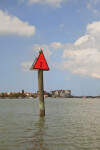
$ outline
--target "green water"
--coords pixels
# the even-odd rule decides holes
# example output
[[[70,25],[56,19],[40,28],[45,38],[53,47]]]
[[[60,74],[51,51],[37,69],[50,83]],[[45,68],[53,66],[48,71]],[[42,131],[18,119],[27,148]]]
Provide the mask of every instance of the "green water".
[[[46,99],[45,98],[46,115],[44,118],[40,118],[39,116],[38,99],[12,99],[0,100],[0,150],[100,150],[100,99],[48,99],[50,98]]]

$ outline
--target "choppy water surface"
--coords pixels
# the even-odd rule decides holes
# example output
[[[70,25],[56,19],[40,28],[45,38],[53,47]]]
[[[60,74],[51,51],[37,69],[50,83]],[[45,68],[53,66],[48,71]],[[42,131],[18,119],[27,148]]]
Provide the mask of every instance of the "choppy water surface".
[[[39,116],[38,99],[7,99],[5,100],[0,100],[0,150],[100,150],[100,99],[45,99],[46,115],[44,118],[40,118]]]

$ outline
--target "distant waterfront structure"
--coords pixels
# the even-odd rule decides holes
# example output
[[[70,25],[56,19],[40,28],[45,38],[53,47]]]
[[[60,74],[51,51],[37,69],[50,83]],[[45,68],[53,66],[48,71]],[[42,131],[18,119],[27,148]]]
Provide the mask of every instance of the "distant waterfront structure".
[[[51,92],[44,91],[44,98],[52,97],[57,98],[55,97],[59,98],[57,97],[64,98],[84,98],[82,99],[91,98],[99,98],[100,100],[100,95],[96,96],[74,96],[71,94],[71,90],[56,90],[54,91],[49,91]],[[39,97],[38,90],[37,93],[25,92],[24,93],[20,92],[8,92],[0,93],[0,99],[9,98],[35,98]]]
[[[23,95],[24,94],[24,90],[22,90]]]
[[[54,98],[55,96],[58,97],[66,98],[71,96],[71,90],[66,90],[68,89],[64,90],[61,89],[61,90],[50,91],[50,93]]]

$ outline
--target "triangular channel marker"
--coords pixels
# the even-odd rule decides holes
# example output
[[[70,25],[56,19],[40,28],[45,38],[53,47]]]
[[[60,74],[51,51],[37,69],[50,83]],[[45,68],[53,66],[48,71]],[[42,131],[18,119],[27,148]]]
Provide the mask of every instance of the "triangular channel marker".
[[[44,56],[43,51],[41,50],[36,58],[33,63],[30,69],[31,70],[38,69],[48,71],[46,70],[50,70],[46,60]]]

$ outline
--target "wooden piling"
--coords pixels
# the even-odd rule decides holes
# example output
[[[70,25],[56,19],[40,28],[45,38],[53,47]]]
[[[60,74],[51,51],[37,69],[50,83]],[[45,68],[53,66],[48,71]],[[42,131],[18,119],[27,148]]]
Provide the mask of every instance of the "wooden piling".
[[[40,70],[39,68],[38,73],[38,82],[39,96],[39,106],[40,112],[40,116],[45,116],[45,109],[44,96],[44,92],[43,79],[43,70]]]

